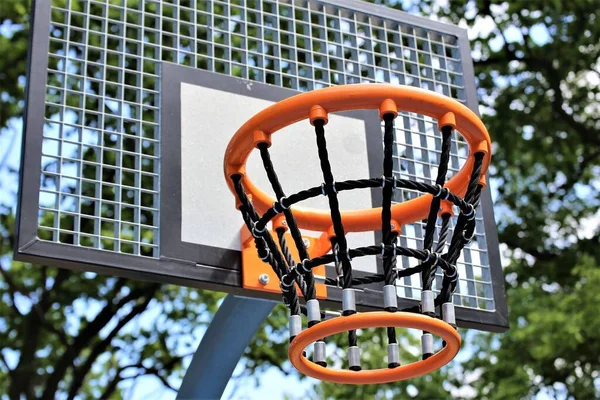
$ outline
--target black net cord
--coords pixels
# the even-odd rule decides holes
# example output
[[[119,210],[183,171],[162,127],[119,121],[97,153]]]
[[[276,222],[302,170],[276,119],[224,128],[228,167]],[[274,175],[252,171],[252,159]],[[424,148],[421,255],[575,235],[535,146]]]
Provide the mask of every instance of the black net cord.
[[[383,248],[384,251],[396,251],[397,255],[411,257],[423,262],[428,256],[427,251],[397,246],[388,245]],[[351,258],[373,255],[380,255],[382,251],[382,245],[372,245],[370,246],[360,247],[348,250]],[[330,263],[335,261],[335,254],[327,254],[322,256],[316,257],[305,263],[305,268],[313,268],[319,265]],[[370,283],[384,281],[384,275],[376,274],[360,278],[353,278],[353,282]],[[421,264],[415,267],[403,269],[397,272],[399,277],[409,276],[422,271],[423,265]],[[442,257],[438,261],[438,266],[449,273],[453,272],[456,269],[451,265]],[[291,282],[299,272],[296,266],[283,278],[286,283]],[[334,282],[331,278],[326,282]]]
[[[475,218],[469,219],[465,216],[471,212],[475,213],[475,207],[477,206],[483,186],[479,183],[481,176],[483,165],[484,153],[479,152],[474,154],[474,163],[466,193],[464,199],[471,207],[467,210],[460,206],[461,212],[458,216],[450,242],[449,248],[447,253],[443,255],[440,261],[453,266],[456,262],[462,250],[467,243],[464,237],[474,230],[475,222]],[[440,293],[435,300],[435,305],[438,306],[446,302],[451,301],[451,297],[457,283],[457,278],[451,279],[444,273]],[[418,312],[418,308],[412,307],[401,310],[409,312]],[[450,223],[451,217],[448,213],[448,224]]]
[[[387,276],[377,274],[353,279],[350,263],[352,257],[381,254],[382,246],[370,246],[354,249],[348,249],[341,218],[337,196],[338,191],[370,187],[381,185],[392,190],[396,187],[410,188],[433,194],[435,199],[445,198],[460,208],[460,212],[455,229],[451,239],[448,253],[438,260],[438,265],[445,271],[440,295],[435,299],[436,306],[449,299],[457,281],[455,262],[462,249],[467,242],[465,233],[474,231],[474,208],[478,203],[483,186],[479,183],[485,154],[476,152],[467,192],[464,199],[446,191],[440,196],[439,188],[445,180],[445,172],[437,174],[436,186],[403,180],[393,179],[388,176],[335,183],[329,162],[324,134],[323,121],[316,121],[315,126],[319,156],[325,182],[323,186],[302,191],[288,198],[281,196],[278,202],[260,218],[245,192],[239,175],[233,175],[232,180],[241,205],[240,210],[247,226],[253,232],[259,257],[268,262],[285,284],[284,299],[294,316],[301,312],[295,285],[290,285],[295,281],[303,283],[299,271],[305,271],[319,265],[333,261],[338,256],[338,269],[341,264],[342,286],[348,288],[358,284],[386,281]],[[335,254],[324,255],[307,261],[301,270],[296,265],[285,242],[284,230],[277,230],[279,241],[285,255],[281,252],[268,230],[264,229],[267,221],[299,201],[316,196],[322,192],[326,193],[329,200],[334,234],[332,245]],[[424,263],[430,253],[425,251],[394,246],[382,242],[384,254],[396,254],[416,258],[422,262],[419,266],[398,271],[397,275],[401,277],[425,272]],[[442,223],[435,252],[443,250],[447,238],[451,214],[441,215]],[[389,229],[390,224],[383,225],[385,216],[382,211],[382,230],[385,234],[384,238],[393,238]],[[350,330],[348,334],[350,346],[356,346],[356,332]],[[397,343],[394,328],[388,328],[389,343]],[[337,283],[335,279],[326,278],[327,284]],[[447,161],[440,165],[441,171],[447,165]],[[387,162],[384,166],[384,174],[389,175],[386,170]],[[306,285],[301,285],[301,290],[305,290]],[[284,194],[282,190],[277,194]],[[391,222],[391,210],[389,216]]]
[[[391,244],[396,240],[397,232],[392,235],[391,228],[391,211],[392,199],[394,187],[393,182],[389,179],[384,180],[382,192],[382,210],[381,214],[382,224],[382,241],[386,246]],[[394,135],[394,120],[395,116],[392,114],[385,114],[383,118],[384,120],[384,147],[383,174],[384,178],[388,178],[392,178],[393,174],[393,157]],[[391,285],[395,284],[396,276],[394,267],[395,263],[390,259],[395,258],[395,254],[388,252],[383,254],[384,260],[384,265],[385,285]]]
[[[267,143],[260,143],[258,146],[266,173],[269,180],[278,200],[285,198],[285,194],[274,169],[268,148]],[[293,239],[301,261],[309,259],[309,254],[305,245],[300,231],[298,227],[294,216],[292,212],[289,208],[283,210],[291,236]],[[303,275],[306,286],[306,300],[315,299],[316,297],[316,290],[314,277],[311,270]]]
[[[343,272],[343,288],[350,288],[352,284],[352,271],[350,259],[348,252],[348,248],[344,230],[342,223],[341,214],[339,207],[339,202],[337,196],[337,192],[334,185],[334,178],[331,169],[328,153],[323,120],[315,120],[314,123],[319,158],[324,180],[324,188],[328,198],[334,233],[338,244],[338,256],[341,260]]]
[[[240,211],[249,230],[252,232],[253,226],[258,215],[255,209],[251,203],[241,183],[241,177],[238,175],[234,175],[232,179],[237,194],[241,204]],[[279,263],[272,253],[267,237],[271,235],[265,230],[263,235],[259,237],[255,237],[255,244],[258,252],[258,256],[262,259],[267,259],[267,256],[275,262],[272,266],[275,273],[281,279],[286,272],[285,263]]]
[[[282,280],[284,275],[287,271],[284,270],[285,266],[285,262],[282,255],[269,232],[265,230],[261,238],[255,238],[255,243],[257,247],[259,257],[269,263],[276,274]],[[258,215],[254,207],[250,201],[245,191],[241,182],[241,175],[233,175],[231,179],[234,185],[234,188],[241,204],[240,210],[249,230],[252,232],[253,227],[252,224],[258,220]],[[288,306],[292,315],[300,315],[300,309],[299,301],[295,286],[291,285],[290,289],[283,292],[284,301]]]
[[[284,275],[288,272],[288,269],[282,255],[269,232],[266,229],[260,237],[255,237],[255,242],[259,257],[270,264],[272,268],[281,281]],[[257,222],[252,220],[251,214],[258,218],[258,214],[250,201],[241,183],[241,177],[235,175],[232,179],[239,199],[242,204],[240,208],[243,218],[249,230],[252,232],[253,225]],[[302,276],[296,275],[295,280],[305,298],[307,298],[307,284]],[[298,298],[292,299],[292,294],[284,293],[284,296],[290,296],[287,300],[294,303],[298,302]]]
[[[473,220],[469,221],[465,229],[465,237],[470,239],[473,235],[476,227],[476,221],[474,217]],[[480,198],[481,191],[483,188],[483,186],[478,184],[473,197],[474,202],[473,205],[475,208],[478,206]]]
[[[288,266],[292,268],[296,266],[296,264],[289,249],[285,235],[286,230],[283,228],[277,228],[276,231],[280,247]],[[302,276],[298,276],[298,278],[296,281],[300,288],[303,295],[307,294],[307,284],[304,280]]]
[[[389,181],[395,183],[395,188],[408,189],[431,194],[435,196],[440,195],[447,196],[447,200],[454,204],[461,210],[465,212],[469,212],[470,208],[469,204],[459,197],[451,192],[440,192],[438,186],[428,184],[420,182],[401,179],[387,178],[378,177],[380,178],[374,178],[354,180],[350,180],[339,182],[335,182],[334,186],[336,191],[339,192],[356,189],[381,187],[384,181]],[[323,185],[307,189],[294,194],[290,195],[283,200],[283,207],[289,207],[300,202],[308,199],[317,197],[323,194]],[[256,224],[257,228],[262,229],[276,216],[280,213],[281,205],[275,204],[269,208]]]
[[[445,125],[442,129],[442,145],[436,181],[436,185],[442,187],[445,183],[449,160],[450,159],[451,141],[452,127]],[[441,197],[435,196],[432,200],[429,213],[427,220],[425,231],[423,246],[424,250],[431,250],[437,221],[437,215],[440,207]],[[422,272],[422,286],[423,290],[431,290],[435,274],[436,266],[429,262]]]
[[[384,245],[389,245],[396,242],[397,237],[397,233],[391,231],[391,209],[394,184],[388,179],[384,181],[382,192],[382,212],[381,216],[382,222],[382,241]],[[384,178],[393,178],[393,158],[394,132],[395,128],[394,124],[395,114],[386,114],[383,116],[384,124],[384,145],[383,174]],[[396,253],[387,251],[383,255],[383,267],[385,278],[385,285],[395,285],[396,277]],[[387,327],[388,344],[392,344],[397,343],[396,332],[394,327]],[[398,311],[395,309],[386,310],[392,312]]]
[[[461,251],[466,243],[463,241],[466,226],[469,222],[464,212],[461,212],[458,217],[454,231],[452,236],[450,246],[446,258],[447,261],[452,264],[456,262]],[[479,182],[481,175],[484,153],[477,153],[473,155],[475,160],[465,199],[469,201],[475,198],[478,200],[481,189]],[[475,224],[475,215],[472,216],[471,223]],[[470,211],[474,212],[474,205],[470,205],[473,207]]]
[[[482,184],[480,182],[485,154],[483,153],[477,153],[473,156],[475,157],[474,165],[465,199],[472,207],[472,212],[475,213],[475,211],[479,204],[481,192],[483,188]],[[461,251],[471,238],[474,232],[476,225],[476,216],[474,213],[472,218],[466,218],[462,213],[459,217],[466,219],[462,236],[463,236],[462,245],[456,248],[456,250],[452,253],[453,257],[453,262],[455,262],[459,256]]]
[[[332,253],[335,257],[334,258],[334,267],[336,272],[336,276],[334,285],[340,287],[341,285],[341,281],[343,277],[343,270],[341,262],[337,256],[339,251],[339,246],[335,237],[330,238]],[[353,283],[354,285],[354,278]]]
[[[441,216],[442,223],[440,229],[438,237],[438,242],[435,249],[435,253],[440,253],[443,251],[447,241],[449,230],[451,218],[452,215],[450,213],[446,213]]]
[[[474,164],[472,172],[469,183],[467,192],[464,198],[467,203],[472,204],[474,203],[475,197],[479,197],[476,194],[478,188],[482,173],[483,165],[483,161],[485,154],[480,152],[474,154]]]
[[[471,224],[474,230],[475,220],[475,208],[476,204],[472,204],[471,201],[479,199],[480,192],[482,187],[479,183],[481,176],[483,165],[484,153],[480,152],[474,154],[474,164],[465,198],[471,206],[470,213],[473,213],[469,218],[463,211],[459,214],[450,243],[448,251],[444,256],[445,261],[452,265],[455,264],[461,252],[468,242],[465,238],[465,233],[468,234]],[[450,301],[452,293],[456,286],[456,280],[450,283],[450,279],[445,275],[442,281],[442,289],[439,296],[442,303]]]
[[[384,117],[384,147],[383,170],[383,176],[386,178],[392,178],[393,172],[393,155],[394,133],[394,114],[386,114]],[[382,238],[384,243],[388,241],[391,230],[391,206],[393,190],[393,183],[387,180],[385,180],[383,184],[382,195],[382,212],[381,216],[382,220]]]
[[[442,128],[442,145],[440,157],[440,162],[438,167],[438,171],[435,184],[441,187],[445,184],[449,161],[450,157],[452,128],[447,126]],[[430,209],[430,214],[427,223],[424,241],[424,249],[431,249],[435,228],[436,218],[440,205],[440,197],[434,197]]]
[[[319,158],[324,180],[324,188],[328,198],[332,223],[336,241],[338,246],[338,258],[342,264],[343,276],[342,282],[344,290],[352,288],[352,270],[344,228],[343,227],[335,183],[329,160],[323,120],[316,120],[314,123]],[[356,332],[351,329],[348,333],[349,346],[357,346],[357,341]]]
[[[280,247],[285,259],[286,259],[288,266],[293,267],[296,265],[295,260],[294,260],[289,248],[287,244],[287,241],[285,237],[286,230],[282,228],[275,229],[277,234]]]
[[[389,238],[384,244],[384,249],[387,249],[383,253],[383,259],[384,281],[385,285],[395,285],[398,274],[396,269],[397,265],[397,253],[395,244],[398,236],[398,232],[392,232],[389,234]]]

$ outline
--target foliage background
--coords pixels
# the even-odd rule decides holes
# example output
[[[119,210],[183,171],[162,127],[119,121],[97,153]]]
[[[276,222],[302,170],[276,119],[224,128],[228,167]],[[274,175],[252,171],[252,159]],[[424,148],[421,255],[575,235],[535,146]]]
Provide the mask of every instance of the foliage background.
[[[390,398],[394,397],[507,399],[538,397],[588,399],[600,397],[600,321],[596,306],[600,301],[600,232],[599,228],[600,152],[600,3],[596,0],[554,0],[506,1],[472,0],[401,2],[389,0],[386,5],[469,27],[482,114],[495,142],[493,177],[498,227],[504,256],[511,329],[503,335],[468,332],[466,343],[472,356],[429,376],[406,384],[354,387],[324,384],[309,388],[309,396],[324,398]],[[15,203],[18,166],[14,161],[20,141],[26,66],[29,1],[7,0],[0,2],[0,372],[0,396],[8,398],[123,398],[137,376],[154,375],[162,384],[175,390],[203,331],[218,306],[221,294],[99,276],[12,261]],[[257,379],[268,369],[277,368],[287,374],[295,374],[286,359],[285,310],[278,306],[246,352],[239,379]],[[371,336],[373,358],[383,350],[374,332]]]

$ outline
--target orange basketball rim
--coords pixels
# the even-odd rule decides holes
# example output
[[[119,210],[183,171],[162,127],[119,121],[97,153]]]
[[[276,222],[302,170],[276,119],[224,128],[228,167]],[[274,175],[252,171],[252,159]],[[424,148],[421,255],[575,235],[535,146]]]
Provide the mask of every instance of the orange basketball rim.
[[[320,323],[302,332],[294,338],[289,348],[289,357],[291,362],[297,370],[304,374],[321,380],[346,384],[377,384],[393,382],[409,379],[427,374],[444,366],[454,358],[460,349],[461,339],[457,331],[445,322],[422,314],[400,312],[392,313],[380,311],[382,312],[370,312],[331,319]],[[322,338],[350,330],[378,327],[396,327],[420,329],[437,335],[443,338],[446,344],[444,348],[427,359],[393,368],[356,371],[327,368],[318,365],[308,360],[304,354],[305,348],[310,344]]]
[[[300,332],[292,340],[289,350],[289,356],[292,363],[300,372],[312,377],[337,383],[372,384],[392,382],[420,376],[442,367],[452,360],[460,349],[461,339],[453,325],[428,315],[414,313],[385,311],[354,314],[319,322]],[[260,144],[271,145],[271,135],[285,127],[307,118],[312,125],[317,119],[327,123],[329,113],[363,109],[378,109],[381,120],[385,114],[397,116],[399,110],[426,115],[437,120],[440,129],[450,127],[460,133],[468,144],[470,153],[460,171],[443,186],[458,196],[465,196],[475,164],[475,154],[483,154],[478,185],[485,186],[485,174],[490,163],[491,141],[487,130],[476,114],[461,103],[436,93],[418,88],[380,84],[355,84],[317,90],[297,95],[279,102],[263,110],[250,119],[235,133],[226,150],[224,164],[224,172],[231,190],[235,194],[232,177],[241,176],[242,185],[250,196],[257,211],[264,213],[277,201],[256,186],[246,174],[245,166],[250,153]],[[400,327],[417,329],[434,334],[444,339],[445,345],[443,349],[417,362],[392,368],[369,370],[342,370],[326,368],[308,360],[305,355],[305,350],[308,345],[329,336],[359,328]],[[292,210],[299,228],[323,232],[319,254],[328,252],[333,218],[328,210],[318,210],[294,206]],[[433,197],[431,193],[418,198],[391,205],[391,221],[400,226],[428,218]],[[382,208],[341,211],[342,224],[345,232],[374,231],[382,225]]]
[[[260,142],[270,144],[270,136],[280,130],[302,120],[309,119],[311,123],[316,119],[324,119],[326,123],[328,113],[364,109],[379,109],[380,115],[391,112],[396,113],[400,110],[422,114],[437,119],[439,126],[451,126],[463,136],[469,147],[470,155],[479,152],[484,153],[481,183],[485,184],[484,177],[490,162],[491,140],[486,128],[477,115],[464,105],[452,99],[431,91],[412,87],[383,84],[352,84],[321,89],[296,95],[274,104],[258,113],[246,122],[231,139],[225,152],[224,171],[230,190],[235,194],[231,179],[232,175],[241,175],[243,185],[251,196],[257,210],[264,213],[276,200],[257,187],[246,174],[245,165],[250,154]],[[392,219],[402,225],[408,224],[426,218],[432,195],[426,194],[417,198],[392,205]],[[381,207],[367,209],[342,211],[342,222],[347,232],[367,231],[377,229],[381,222]],[[294,206],[294,214],[300,228],[316,231],[327,232],[331,227],[331,218],[328,210],[320,210]],[[473,163],[473,157],[467,157],[465,164],[445,185],[451,192],[461,196],[465,193]]]

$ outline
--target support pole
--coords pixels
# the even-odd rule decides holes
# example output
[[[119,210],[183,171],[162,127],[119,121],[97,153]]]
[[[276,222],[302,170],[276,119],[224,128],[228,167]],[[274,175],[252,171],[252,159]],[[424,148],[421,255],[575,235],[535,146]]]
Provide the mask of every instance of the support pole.
[[[177,396],[177,400],[192,399],[220,399],[228,382],[231,377],[236,366],[247,347],[265,319],[267,318],[277,302],[266,300],[237,296],[229,294],[224,300],[214,317],[201,341],[183,380]]]

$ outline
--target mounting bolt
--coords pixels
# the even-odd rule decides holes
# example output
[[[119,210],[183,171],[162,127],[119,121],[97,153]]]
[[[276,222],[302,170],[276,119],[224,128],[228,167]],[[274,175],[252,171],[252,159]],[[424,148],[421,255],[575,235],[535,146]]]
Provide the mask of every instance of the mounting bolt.
[[[261,274],[258,279],[260,284],[265,285],[267,285],[269,282],[269,275],[267,274]]]
[[[310,246],[310,241],[308,239],[304,238],[303,237],[303,242],[306,248],[309,248]]]
[[[281,224],[284,226],[287,226],[287,222],[288,221],[284,220],[282,222],[281,220]]]

